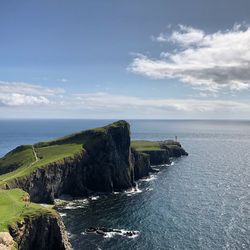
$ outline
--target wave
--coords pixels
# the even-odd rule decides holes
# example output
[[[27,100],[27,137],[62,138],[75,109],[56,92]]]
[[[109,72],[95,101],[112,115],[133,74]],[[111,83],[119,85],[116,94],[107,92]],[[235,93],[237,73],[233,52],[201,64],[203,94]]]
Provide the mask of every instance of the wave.
[[[114,232],[107,232],[105,236],[102,237],[107,238],[111,238],[115,236],[121,236],[131,238],[135,238],[139,236],[139,231],[130,231],[123,229],[113,229],[118,232]],[[119,233],[118,231],[120,231]]]
[[[68,205],[64,207],[64,209],[71,210],[82,208],[85,207],[80,205],[76,206],[72,205],[73,206],[70,205]]]
[[[93,200],[97,200],[101,197],[99,196],[91,196],[90,199]]]
[[[83,208],[89,203],[88,199],[83,199],[79,200],[75,200],[67,203],[66,206],[63,207],[63,209],[76,209]]]
[[[122,229],[112,229],[104,228],[106,229],[98,228],[90,228],[91,231],[86,230],[86,231],[81,233],[82,235],[86,235],[88,233],[93,233],[104,237],[105,238],[111,238],[115,236],[119,236],[131,238],[135,238],[139,236],[139,231],[134,231]]]
[[[138,184],[136,181],[136,186],[131,188],[132,189],[128,190],[124,191],[124,192],[127,196],[131,196],[135,194],[142,193],[142,190],[138,188]]]
[[[139,181],[146,182],[147,182],[157,179],[157,176],[155,175],[150,175],[150,176],[142,179]]]

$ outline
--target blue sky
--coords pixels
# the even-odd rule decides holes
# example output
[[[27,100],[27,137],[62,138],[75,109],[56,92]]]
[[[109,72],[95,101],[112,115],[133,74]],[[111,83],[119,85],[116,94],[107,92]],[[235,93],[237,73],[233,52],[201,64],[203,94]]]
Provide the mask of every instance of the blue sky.
[[[140,118],[181,119],[185,118],[206,119],[214,118],[237,119],[247,119],[250,112],[249,90],[250,84],[250,53],[250,19],[250,2],[246,0],[212,0],[208,1],[194,0],[187,1],[139,0],[128,1],[112,0],[103,1],[99,0],[42,0],[2,0],[0,6],[0,118]]]

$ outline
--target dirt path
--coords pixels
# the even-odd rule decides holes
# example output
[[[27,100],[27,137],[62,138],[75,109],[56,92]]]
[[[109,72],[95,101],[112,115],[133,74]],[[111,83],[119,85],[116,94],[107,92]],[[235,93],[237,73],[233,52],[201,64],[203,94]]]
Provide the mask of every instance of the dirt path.
[[[35,164],[40,160],[37,155],[37,154],[33,145],[32,144],[32,149],[35,159],[36,160],[31,163],[27,167],[23,168],[23,167],[20,169],[14,170],[18,172],[16,173],[11,176],[13,178],[14,176],[14,178],[20,174],[21,173],[26,171],[26,169],[31,167]],[[1,181],[5,181],[8,180],[9,176],[6,178],[1,180]],[[1,246],[0,249],[1,250]]]
[[[39,157],[38,159],[37,154],[33,145],[32,146],[33,153],[35,157],[35,162],[32,163],[31,165],[32,165],[39,161]]]

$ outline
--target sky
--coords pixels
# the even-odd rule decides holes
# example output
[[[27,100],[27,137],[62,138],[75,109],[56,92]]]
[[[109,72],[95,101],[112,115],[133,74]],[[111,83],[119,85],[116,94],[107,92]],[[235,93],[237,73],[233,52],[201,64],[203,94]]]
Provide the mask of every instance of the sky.
[[[244,0],[174,0],[104,0],[0,0],[0,119],[13,118],[69,118],[114,119],[249,119],[250,105],[250,0]]]

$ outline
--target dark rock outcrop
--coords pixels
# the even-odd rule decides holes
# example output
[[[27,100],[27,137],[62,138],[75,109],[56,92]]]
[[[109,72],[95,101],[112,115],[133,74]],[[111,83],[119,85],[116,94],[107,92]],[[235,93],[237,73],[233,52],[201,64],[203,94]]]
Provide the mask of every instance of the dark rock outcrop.
[[[150,164],[153,165],[170,164],[171,162],[170,158],[180,157],[183,156],[187,156],[188,154],[182,147],[180,143],[179,142],[168,141],[169,143],[168,145],[161,145],[162,150],[154,150],[146,151],[148,150],[143,151],[143,153],[148,154],[150,158]],[[171,145],[170,142],[172,143]]]
[[[169,157],[180,157],[184,155],[185,156],[189,155],[188,154],[182,147],[180,143],[177,141],[169,140],[165,140],[160,143],[160,147],[165,150],[168,151],[169,155]]]
[[[23,250],[34,250],[32,249],[41,250],[68,250],[72,249],[71,245],[68,240],[67,234],[63,223],[60,216],[53,215],[41,215],[43,216],[25,218],[23,222],[9,228],[10,233],[14,240],[18,244],[18,249]]]
[[[110,126],[106,129],[105,133],[101,132],[96,132],[93,130],[89,130],[91,141],[94,143],[88,143],[85,145],[85,149],[88,155],[88,159],[86,163],[86,187],[94,191],[105,192],[120,191],[128,188],[132,186],[133,182],[133,167],[131,163],[130,136],[130,127],[128,123],[124,121],[120,121],[118,126]]]
[[[143,151],[144,153],[149,155],[150,160],[150,164],[153,165],[169,164],[171,163],[170,158],[171,156],[169,151],[167,150],[152,150],[150,151]]]
[[[170,157],[177,157],[186,156],[189,154],[180,146],[170,146],[172,147],[168,147],[170,148],[168,149],[170,153]]]
[[[137,151],[132,148],[131,150],[132,154],[132,162],[134,169],[134,179],[135,181],[143,177],[147,177],[152,170],[150,161],[150,157],[148,154],[142,153]]]

